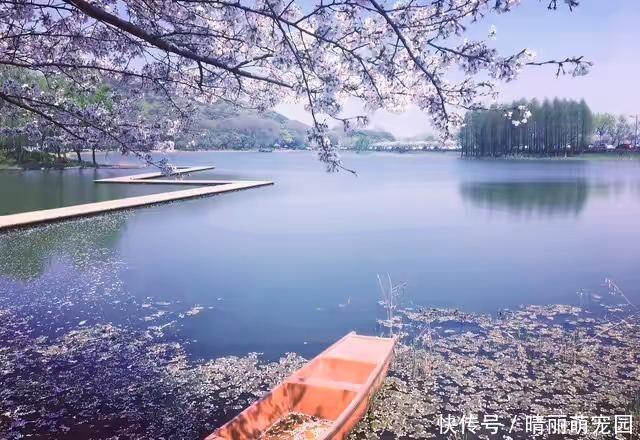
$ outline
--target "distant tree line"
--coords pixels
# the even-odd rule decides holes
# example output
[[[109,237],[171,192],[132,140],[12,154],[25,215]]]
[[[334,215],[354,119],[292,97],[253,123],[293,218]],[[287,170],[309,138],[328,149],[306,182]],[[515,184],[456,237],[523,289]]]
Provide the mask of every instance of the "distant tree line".
[[[599,146],[610,145],[616,147],[626,142],[637,145],[637,139],[635,139],[637,132],[636,127],[633,127],[628,118],[623,115],[616,116],[610,113],[600,113],[595,115],[594,122],[594,142]]]
[[[546,100],[541,104],[536,99],[529,101],[523,100],[515,102],[506,108],[513,109],[506,112],[496,106],[487,110],[469,111],[465,117],[465,122],[458,136],[463,156],[489,156],[493,157],[523,155],[556,156],[582,153],[590,143],[594,127],[594,116],[584,100],[579,101],[555,99],[551,101]]]
[[[332,141],[341,144],[342,147],[346,149],[352,149],[358,151],[367,151],[375,144],[381,142],[387,142],[394,141],[395,137],[391,133],[380,130],[372,130],[363,129],[359,130],[356,130],[348,136],[338,130],[334,130],[329,137],[333,137]]]
[[[233,150],[256,149],[267,147],[280,147],[294,149],[305,148],[305,131],[287,122],[283,123],[266,116],[258,114],[241,114],[229,118],[221,119],[206,119],[200,115],[198,123],[194,142],[177,142],[176,149]],[[191,136],[186,139],[191,141]]]

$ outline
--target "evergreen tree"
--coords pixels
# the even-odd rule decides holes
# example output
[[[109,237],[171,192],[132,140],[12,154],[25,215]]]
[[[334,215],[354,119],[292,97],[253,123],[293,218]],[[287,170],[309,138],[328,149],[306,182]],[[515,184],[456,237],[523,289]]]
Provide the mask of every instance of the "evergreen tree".
[[[509,107],[513,109],[511,118],[496,106],[487,109],[468,112],[465,116],[465,123],[459,134],[459,138],[463,156],[487,156],[494,157],[518,155],[563,156],[583,153],[589,144],[594,130],[594,116],[584,100],[576,101],[556,98],[552,101],[545,99],[542,104],[535,99],[530,101],[522,100],[513,102]],[[531,114],[526,117],[521,109],[526,107]]]

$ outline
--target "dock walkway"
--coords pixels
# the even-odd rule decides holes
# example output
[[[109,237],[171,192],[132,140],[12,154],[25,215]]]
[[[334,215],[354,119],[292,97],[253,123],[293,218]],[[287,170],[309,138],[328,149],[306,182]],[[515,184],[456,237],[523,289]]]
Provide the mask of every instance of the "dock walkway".
[[[142,196],[138,196],[51,209],[41,210],[0,216],[0,231],[72,218],[98,214],[106,212],[169,202],[179,200],[206,196],[269,185],[274,183],[270,181],[240,181],[218,180],[181,180],[163,179],[149,180],[164,176],[158,172],[153,172],[120,177],[95,180],[94,183],[142,184],[157,184],[196,185],[196,188],[165,192]],[[181,167],[176,170],[175,175],[213,169],[210,165],[206,167]]]

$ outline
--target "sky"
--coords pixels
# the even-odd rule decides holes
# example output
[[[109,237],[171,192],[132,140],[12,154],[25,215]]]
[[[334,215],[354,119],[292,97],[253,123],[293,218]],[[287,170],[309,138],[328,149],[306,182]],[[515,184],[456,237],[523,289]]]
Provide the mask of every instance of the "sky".
[[[521,98],[562,98],[585,99],[593,112],[610,112],[618,114],[640,114],[640,0],[581,0],[579,6],[570,12],[562,0],[558,0],[558,11],[549,11],[546,7],[548,0],[522,0],[522,5],[507,14],[498,15],[492,14],[469,28],[469,38],[480,38],[485,37],[491,24],[497,27],[497,38],[492,44],[505,55],[528,47],[537,53],[537,60],[562,59],[568,56],[582,55],[594,64],[587,76],[574,78],[569,75],[557,78],[553,66],[527,68],[516,81],[500,85],[501,101],[510,101]],[[394,114],[384,111],[379,111],[370,116],[371,122],[369,128],[387,130],[399,138],[415,136],[434,132],[426,116],[418,108],[411,108],[402,114]],[[310,117],[304,110],[302,104],[281,104],[275,109],[288,117],[310,124]],[[345,114],[356,114],[361,112],[361,104],[353,99],[345,104]]]

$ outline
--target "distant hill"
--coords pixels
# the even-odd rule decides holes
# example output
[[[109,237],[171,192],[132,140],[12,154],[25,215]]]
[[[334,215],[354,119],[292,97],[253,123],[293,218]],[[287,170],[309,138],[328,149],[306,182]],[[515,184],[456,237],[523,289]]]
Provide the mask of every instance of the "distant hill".
[[[299,149],[304,148],[306,133],[309,127],[302,122],[291,120],[276,112],[271,111],[260,114],[224,103],[210,105],[201,105],[192,128],[193,135],[178,140],[175,148],[184,149],[254,149],[278,146],[286,148]]]
[[[217,103],[213,105],[201,105],[192,128],[192,134],[179,139],[175,147],[179,149],[209,149],[213,150],[228,149],[232,150],[255,149],[270,147],[277,147],[295,149],[304,149],[306,145],[306,136],[309,125],[296,120],[292,120],[277,112],[271,111],[261,113],[236,107],[226,103]],[[391,133],[377,130],[359,130],[349,135],[339,128],[331,130],[330,136],[334,142],[338,142],[345,148],[357,148],[360,143],[370,144],[376,142],[396,140]]]
[[[334,142],[337,141],[345,148],[352,148],[359,149],[365,144],[367,145],[379,142],[390,141],[394,141],[395,137],[390,133],[385,131],[365,129],[355,130],[351,134],[346,134],[343,129],[338,127],[332,130],[330,136]]]
[[[260,113],[225,102],[219,102],[214,104],[198,104],[196,108],[197,113],[188,131],[176,139],[175,148],[181,150],[234,150],[270,148],[306,149],[307,132],[311,127],[307,124],[289,118],[273,110]],[[362,129],[346,134],[341,127],[331,129],[329,135],[332,141],[340,144],[341,148],[365,150],[374,143],[396,141],[395,137],[390,133],[382,130]],[[169,105],[165,98],[153,93],[147,93],[143,99],[143,109],[150,118]],[[128,90],[121,85],[110,84],[110,87],[118,88],[122,92],[126,94]]]

